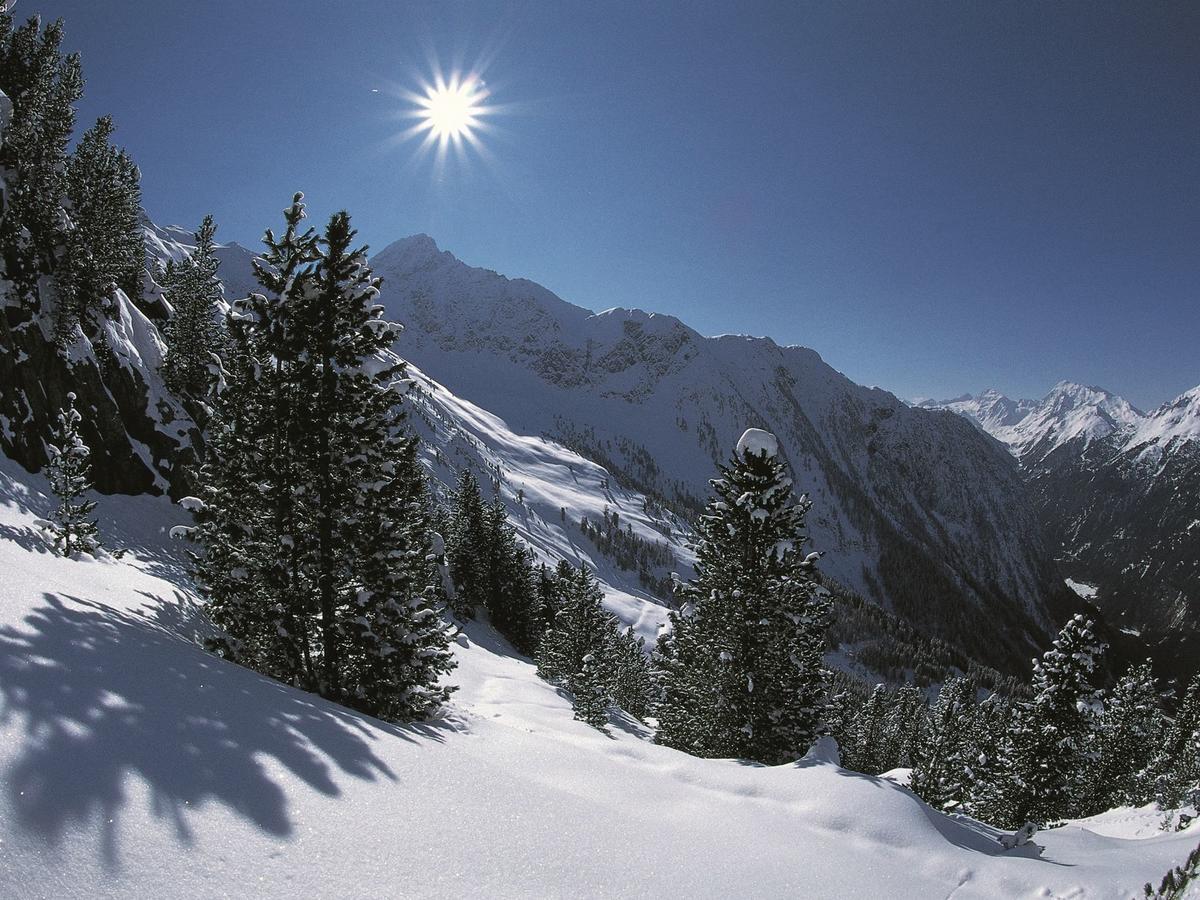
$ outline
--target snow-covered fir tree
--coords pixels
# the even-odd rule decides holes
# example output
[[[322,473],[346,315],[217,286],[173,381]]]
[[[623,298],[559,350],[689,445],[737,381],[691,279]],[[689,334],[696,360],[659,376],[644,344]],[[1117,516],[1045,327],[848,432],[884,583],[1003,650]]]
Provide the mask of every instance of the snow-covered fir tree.
[[[917,754],[917,748],[926,724],[927,708],[921,690],[914,685],[904,684],[899,687],[891,697],[885,723],[883,757],[881,761],[884,770],[900,767],[911,767]]]
[[[1139,665],[1131,666],[1108,693],[1093,739],[1090,767],[1082,800],[1082,812],[1095,814],[1121,805],[1140,806],[1154,797],[1150,765],[1162,731],[1163,721],[1157,686],[1149,660]]]
[[[1078,614],[1064,626],[1048,651],[1034,663],[1031,700],[1019,703],[999,782],[1002,821],[992,823],[1007,827],[1018,827],[1028,821],[1044,824],[1075,814],[1083,791],[1093,738],[1102,709],[1099,692],[1090,681],[1105,647],[1095,636],[1093,622]]]
[[[541,637],[542,623],[534,581],[532,564],[527,550],[509,521],[503,501],[497,495],[485,509],[484,518],[485,542],[480,552],[485,564],[485,603],[493,624],[522,653],[531,654],[536,650]]]
[[[1196,674],[1188,684],[1173,717],[1164,729],[1161,742],[1152,764],[1155,798],[1165,809],[1176,809],[1186,803],[1200,804],[1200,674]]]
[[[141,206],[140,173],[128,154],[110,142],[115,127],[110,117],[104,116],[82,136],[67,164],[66,183],[72,227],[67,234],[65,254],[56,276],[60,300],[57,325],[60,335],[66,338],[75,325],[82,325],[89,334],[99,317],[111,313],[113,291],[118,287],[131,297],[139,297],[145,264],[145,249],[140,224]]]
[[[614,622],[602,606],[602,593],[593,576],[583,567],[573,568],[563,562],[557,570],[560,598],[553,622],[541,640],[537,673],[550,682],[561,686],[572,694],[576,718],[602,728],[607,720],[605,711],[612,699]]]
[[[95,501],[86,499],[86,494],[91,490],[90,475],[90,452],[78,429],[83,418],[75,407],[76,394],[67,393],[68,406],[59,412],[57,428],[48,446],[49,460],[46,474],[52,491],[58,500],[49,529],[56,554],[68,557],[80,552],[93,553],[98,545],[98,527],[91,515],[96,505]]]
[[[32,307],[38,278],[52,270],[61,250],[67,223],[61,204],[66,192],[67,149],[75,122],[74,104],[82,95],[83,79],[78,54],[62,54],[63,27],[61,20],[43,27],[36,16],[16,26],[10,4],[0,4],[0,89],[12,102],[12,114],[0,144],[0,171],[6,171],[3,190],[5,202],[0,210],[0,253],[3,257],[6,279],[12,281],[16,295]]]
[[[976,686],[969,678],[958,677],[949,680],[941,687],[926,726],[919,737],[909,787],[919,796],[936,809],[952,809],[961,805],[967,794],[967,774],[970,767],[976,706],[975,700]]]
[[[487,543],[485,508],[477,479],[470,470],[464,468],[459,474],[455,490],[452,496],[448,527],[445,534],[447,555],[451,576],[456,587],[460,614],[470,616],[473,609],[486,606],[487,572],[485,550]]]
[[[977,706],[972,716],[969,744],[964,753],[967,763],[964,773],[964,796],[963,811],[981,820],[994,823],[1006,820],[1005,799],[1001,790],[1011,749],[1015,704],[1010,698],[994,692]]]
[[[660,640],[655,654],[663,688],[658,741],[701,756],[743,758],[769,763],[780,763],[804,754],[817,734],[827,687],[822,660],[830,599],[816,581],[812,567],[818,554],[803,554],[804,521],[809,505],[807,498],[795,499],[773,434],[750,428],[739,440],[730,463],[712,483],[714,493],[697,525],[695,579],[680,588],[681,610],[671,613],[671,628]]]
[[[197,574],[210,599],[210,616],[227,634],[216,646],[226,655],[266,673],[389,719],[425,716],[447,696],[438,681],[452,666],[448,634],[435,603],[436,573],[431,561],[427,499],[413,441],[402,430],[403,363],[389,352],[399,327],[384,320],[364,248],[352,249],[354,233],[344,212],[332,217],[322,237],[299,229],[305,214],[300,194],[286,212],[287,229],[280,239],[268,230],[256,273],[264,292],[237,301],[230,316],[231,351],[219,379],[209,452],[199,476],[203,494],[196,501]]]
[[[887,753],[887,724],[889,704],[889,692],[884,684],[876,684],[866,702],[859,707],[849,724],[842,748],[842,764],[847,768],[867,774],[878,774],[889,769]]]
[[[629,627],[623,632],[618,631],[613,638],[613,697],[615,704],[639,720],[648,715],[655,688],[650,661],[645,649],[645,641]]]
[[[172,308],[172,315],[165,328],[167,352],[163,365],[163,377],[168,387],[176,393],[200,397],[206,392],[212,355],[221,351],[218,305],[222,297],[222,285],[217,275],[219,262],[215,254],[215,224],[211,215],[206,215],[195,234],[196,246],[189,256],[178,264],[169,260],[160,277],[160,283]]]

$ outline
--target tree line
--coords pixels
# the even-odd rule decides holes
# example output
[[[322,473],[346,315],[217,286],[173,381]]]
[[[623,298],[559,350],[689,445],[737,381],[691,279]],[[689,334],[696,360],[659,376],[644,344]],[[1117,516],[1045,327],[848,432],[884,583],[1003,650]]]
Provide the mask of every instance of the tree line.
[[[1034,666],[1031,682],[1015,696],[992,693],[980,701],[980,683],[969,677],[952,678],[942,685],[931,707],[912,685],[891,691],[879,684],[864,702],[844,693],[836,700],[830,728],[839,740],[845,766],[871,774],[910,766],[912,790],[936,808],[966,814],[1001,827],[1018,827],[1027,822],[1042,824],[1093,815],[1118,806],[1139,806],[1155,801],[1168,811],[1200,801],[1200,676],[1195,676],[1176,699],[1174,716],[1168,716],[1149,661],[1129,667],[1106,692],[1092,683],[1105,649],[1095,638],[1092,621],[1075,615]]]

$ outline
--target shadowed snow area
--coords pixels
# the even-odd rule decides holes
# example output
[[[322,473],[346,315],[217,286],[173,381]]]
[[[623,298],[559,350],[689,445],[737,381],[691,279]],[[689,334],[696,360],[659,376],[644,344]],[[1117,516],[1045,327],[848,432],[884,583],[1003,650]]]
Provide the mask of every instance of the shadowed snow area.
[[[186,516],[159,499],[102,498],[102,527],[112,546],[132,548],[123,559],[61,560],[46,553],[33,521],[50,508],[40,480],[0,461],[0,897],[409,896],[534,896],[1128,897],[1184,857],[1196,842],[1197,830],[1162,836],[1135,810],[1085,828],[1074,824],[1034,838],[1046,851],[1002,853],[991,829],[937,814],[893,782],[847,772],[819,752],[790,766],[766,767],[697,759],[648,743],[649,730],[632,720],[615,719],[607,736],[571,719],[570,703],[481,622],[460,636],[454,702],[437,721],[408,727],[383,724],[218,660],[197,646],[207,627],[165,530]]]

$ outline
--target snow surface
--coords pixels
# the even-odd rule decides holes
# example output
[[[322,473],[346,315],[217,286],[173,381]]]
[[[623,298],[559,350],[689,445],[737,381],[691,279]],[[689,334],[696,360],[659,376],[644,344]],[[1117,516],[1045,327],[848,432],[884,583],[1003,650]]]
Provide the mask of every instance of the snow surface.
[[[829,747],[795,764],[767,767],[693,758],[650,743],[645,726],[619,717],[604,735],[572,719],[569,702],[481,622],[460,637],[453,703],[431,723],[403,726],[383,724],[219,660],[196,646],[208,627],[165,531],[186,515],[159,498],[109,497],[98,508],[107,540],[130,551],[120,560],[69,561],[47,554],[33,521],[52,507],[41,480],[0,459],[0,895],[6,898],[135,897],[589,896],[1034,897],[1128,897],[1184,858],[1200,832],[1109,834],[1081,822],[1035,836],[1045,853],[1002,852],[993,829],[937,813],[889,780],[858,775],[827,761]]]
[[[748,454],[770,458],[778,457],[779,450],[778,441],[775,435],[765,430],[754,428],[748,428],[741,436],[736,445],[735,451],[738,456],[743,457]]]
[[[603,521],[604,512],[619,515],[620,528],[647,542],[659,542],[668,548],[675,562],[653,573],[661,577],[673,572],[689,577],[695,557],[689,546],[690,528],[673,514],[655,509],[640,492],[623,487],[605,468],[546,437],[524,434],[498,416],[454,394],[413,365],[407,369],[416,389],[409,393],[409,423],[422,438],[421,448],[434,483],[449,491],[463,468],[474,471],[486,496],[490,483],[505,503],[511,523],[538,560],[552,567],[560,560],[586,566],[599,580],[607,610],[652,644],[667,621],[668,608],[641,585],[635,573],[621,569],[582,533],[578,525],[585,517],[593,526]]]
[[[1084,599],[1096,599],[1099,590],[1096,586],[1074,580],[1070,578],[1066,578],[1064,583],[1078,596]]]

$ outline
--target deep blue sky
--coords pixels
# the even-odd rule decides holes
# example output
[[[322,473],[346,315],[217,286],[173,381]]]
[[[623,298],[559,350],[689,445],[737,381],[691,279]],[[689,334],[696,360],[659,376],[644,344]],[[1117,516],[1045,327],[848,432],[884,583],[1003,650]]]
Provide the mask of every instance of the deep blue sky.
[[[82,51],[87,85],[81,123],[109,111],[142,170],[145,205],[157,221],[189,225],[214,212],[223,238],[253,246],[296,189],[305,190],[315,217],[345,206],[374,248],[421,230],[468,262],[533,279],[586,307],[634,306],[676,314],[705,333],[748,332],[812,347],[851,378],[908,396],[946,396],[991,385],[1015,395],[1039,396],[1061,377],[1103,385],[1149,408],[1200,382],[1200,7],[1193,3],[834,3],[684,4],[528,2],[505,4],[192,0],[21,0],[16,12],[66,18],[68,46]],[[388,85],[410,87],[429,74],[431,53],[445,65],[484,59],[494,102],[509,107],[485,141],[491,161],[474,156],[443,169],[388,140],[405,126]]]

